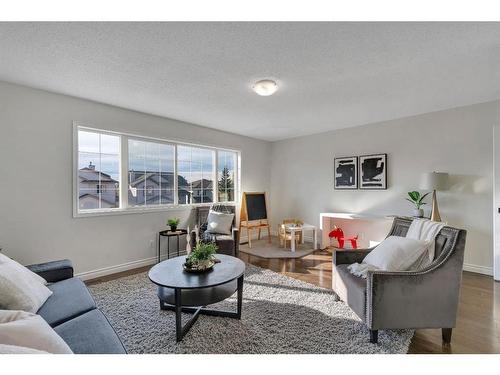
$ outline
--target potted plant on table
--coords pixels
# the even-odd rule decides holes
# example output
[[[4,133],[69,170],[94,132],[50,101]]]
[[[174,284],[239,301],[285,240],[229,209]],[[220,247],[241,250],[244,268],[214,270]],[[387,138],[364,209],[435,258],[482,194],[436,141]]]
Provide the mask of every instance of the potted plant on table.
[[[214,257],[218,248],[215,244],[211,242],[207,243],[199,242],[196,246],[186,258],[186,261],[183,266],[186,271],[191,272],[202,272],[210,270],[218,260]]]
[[[427,203],[423,202],[423,201],[429,193],[422,195],[417,191],[410,191],[412,192],[408,192],[408,196],[410,197],[405,199],[412,203],[415,207],[413,211],[413,215],[414,217],[418,217],[420,218],[424,216],[424,212],[422,208],[421,207]]]
[[[177,227],[180,221],[180,219],[179,218],[175,218],[173,219],[168,219],[167,223],[170,228],[170,231],[174,232],[177,231]]]

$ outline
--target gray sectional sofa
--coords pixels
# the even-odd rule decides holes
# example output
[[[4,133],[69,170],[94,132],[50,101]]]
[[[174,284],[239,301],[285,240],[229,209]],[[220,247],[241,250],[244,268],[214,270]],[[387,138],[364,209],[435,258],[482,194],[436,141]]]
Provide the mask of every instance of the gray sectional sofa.
[[[44,278],[50,283],[48,287],[53,293],[37,312],[63,339],[69,346],[75,354],[126,354],[126,351],[120,339],[103,313],[97,308],[94,300],[85,285],[79,278],[73,277],[73,268],[70,260],[63,260],[28,266],[29,269]]]

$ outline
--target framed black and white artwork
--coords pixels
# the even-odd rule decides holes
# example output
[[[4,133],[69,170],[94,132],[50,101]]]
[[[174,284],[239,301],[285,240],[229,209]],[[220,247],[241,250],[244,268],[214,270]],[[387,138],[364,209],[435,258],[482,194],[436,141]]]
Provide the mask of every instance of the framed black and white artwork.
[[[358,189],[358,158],[355,156],[352,157],[348,157],[334,158],[334,189]]]
[[[387,189],[387,154],[376,154],[374,155],[365,155],[359,157],[360,181],[360,189],[371,190],[380,190]]]

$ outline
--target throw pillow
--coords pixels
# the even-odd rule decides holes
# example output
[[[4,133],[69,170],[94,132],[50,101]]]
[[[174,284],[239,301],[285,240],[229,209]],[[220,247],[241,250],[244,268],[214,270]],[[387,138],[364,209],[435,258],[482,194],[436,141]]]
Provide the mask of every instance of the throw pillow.
[[[390,236],[383,241],[368,254],[363,261],[363,263],[369,264],[379,269],[389,271],[404,271],[409,270],[414,263],[428,250],[429,242],[405,237],[394,236]]]
[[[41,316],[23,311],[0,310],[0,343],[8,345],[25,347],[56,354],[72,354],[71,350],[64,340],[55,332]]]
[[[26,267],[21,265],[21,264],[6,256],[2,254],[0,254],[0,264],[4,263],[8,263],[12,265],[31,278],[35,281],[37,281],[43,284],[43,285],[47,285],[47,281],[43,278],[30,270]]]
[[[47,352],[38,350],[31,348],[12,345],[0,344],[0,354],[50,354]]]
[[[207,233],[231,235],[231,230],[234,214],[221,213],[216,211],[210,210],[207,219]]]
[[[2,262],[0,265],[0,309],[15,310],[21,310],[29,312],[36,313],[39,309],[52,294],[52,291],[29,274],[25,272],[14,263],[8,262]]]

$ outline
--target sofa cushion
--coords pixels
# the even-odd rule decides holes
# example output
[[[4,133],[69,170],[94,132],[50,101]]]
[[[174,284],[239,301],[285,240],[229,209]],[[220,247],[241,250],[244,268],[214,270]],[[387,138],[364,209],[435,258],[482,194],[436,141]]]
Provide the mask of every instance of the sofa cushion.
[[[86,312],[96,308],[95,303],[84,283],[78,278],[71,278],[49,285],[49,289],[54,293],[52,295],[38,311],[37,313],[41,316],[53,327]]]
[[[366,296],[367,280],[363,278],[351,274],[347,267],[347,264],[341,264],[333,267],[332,273],[333,281],[332,285],[335,292],[339,296],[341,300],[348,304],[351,309],[364,321],[366,316]]]
[[[55,327],[55,331],[63,338],[75,354],[125,354],[126,351],[117,335],[105,316],[97,308]]]

